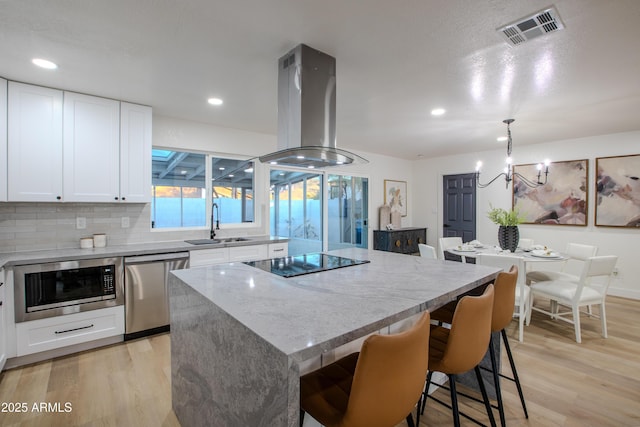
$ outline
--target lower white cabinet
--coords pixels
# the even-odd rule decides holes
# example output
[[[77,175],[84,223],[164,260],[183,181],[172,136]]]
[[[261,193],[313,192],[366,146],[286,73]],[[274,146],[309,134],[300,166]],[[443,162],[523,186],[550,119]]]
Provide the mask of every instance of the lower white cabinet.
[[[3,369],[6,361],[7,347],[7,323],[5,320],[5,307],[6,303],[5,294],[5,288],[6,290],[5,282],[4,269],[0,269],[0,371]]]
[[[268,258],[268,250],[267,245],[251,245],[247,246],[229,247],[229,262],[235,262],[252,261],[266,259]]]
[[[63,347],[124,334],[124,305],[119,306],[49,318],[20,323],[16,323],[17,349],[17,357]]]
[[[229,258],[229,248],[224,247],[222,248],[205,249],[199,250],[194,250],[190,251],[190,255],[189,264],[190,268],[202,266],[211,265],[228,262]]]
[[[275,258],[284,257],[288,256],[288,242],[281,243],[272,243],[268,245],[268,258]]]
[[[237,246],[207,249],[190,250],[190,268],[229,262],[235,262],[254,261],[272,258],[283,257],[288,255],[288,242],[278,242],[278,243]]]

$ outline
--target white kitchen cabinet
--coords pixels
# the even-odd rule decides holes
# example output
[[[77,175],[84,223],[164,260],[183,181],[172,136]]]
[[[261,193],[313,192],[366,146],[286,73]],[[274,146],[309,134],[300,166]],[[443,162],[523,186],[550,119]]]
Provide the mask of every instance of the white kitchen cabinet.
[[[120,111],[120,193],[121,201],[133,203],[145,203],[151,201],[152,173],[151,169],[152,161],[152,108],[147,106],[121,102]]]
[[[10,201],[121,202],[144,203],[149,202],[151,197],[151,181],[152,111],[150,107],[132,104],[115,100],[14,82],[8,82],[7,161],[7,196],[3,199]]]
[[[63,178],[64,202],[113,202],[119,200],[120,122],[120,101],[64,91],[63,152],[64,173]]]
[[[281,242],[277,243],[272,243],[268,245],[268,258],[275,258],[284,257],[288,256],[288,242]]]
[[[7,106],[8,102],[7,97],[7,81],[0,78],[0,201],[7,201],[8,194],[7,193]]]
[[[59,348],[124,334],[124,305],[113,307],[30,321],[16,324],[17,346],[17,356],[21,356]]]
[[[288,243],[276,243],[274,244],[262,244],[238,246],[193,250],[190,251],[190,268],[202,266],[220,264],[220,263],[233,262],[254,261],[266,259],[273,257],[281,257],[287,255],[287,251]]]
[[[5,320],[5,313],[6,299],[5,288],[6,290],[5,281],[5,276],[4,269],[0,269],[0,371],[3,369],[7,358],[7,323]]]
[[[31,201],[50,202],[61,201],[63,194],[63,166],[62,157],[63,135],[62,131],[63,119],[63,91],[14,82],[8,82],[8,148],[7,152],[8,162],[8,201]]]
[[[268,245],[250,245],[246,246],[229,247],[229,262],[234,262],[251,261],[267,259],[268,257]]]
[[[202,266],[211,265],[228,262],[229,260],[229,247],[222,247],[220,248],[204,249],[198,250],[194,250],[190,251],[190,255],[189,264],[190,268]]]

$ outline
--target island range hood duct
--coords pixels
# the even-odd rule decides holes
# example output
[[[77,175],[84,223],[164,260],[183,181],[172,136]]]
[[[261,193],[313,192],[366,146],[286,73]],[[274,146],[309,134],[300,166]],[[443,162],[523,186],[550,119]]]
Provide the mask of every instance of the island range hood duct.
[[[369,162],[365,159],[348,151],[336,148],[336,61],[333,57],[303,44],[300,44],[278,60],[278,151],[258,157],[261,162],[278,165],[313,168]]]

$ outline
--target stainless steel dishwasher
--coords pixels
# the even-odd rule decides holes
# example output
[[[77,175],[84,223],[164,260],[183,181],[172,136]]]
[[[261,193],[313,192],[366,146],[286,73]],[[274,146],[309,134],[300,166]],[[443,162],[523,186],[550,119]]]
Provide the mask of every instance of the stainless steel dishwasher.
[[[124,257],[125,283],[125,339],[132,339],[169,330],[169,308],[167,279],[169,271],[188,268],[189,252],[181,252],[128,257]]]

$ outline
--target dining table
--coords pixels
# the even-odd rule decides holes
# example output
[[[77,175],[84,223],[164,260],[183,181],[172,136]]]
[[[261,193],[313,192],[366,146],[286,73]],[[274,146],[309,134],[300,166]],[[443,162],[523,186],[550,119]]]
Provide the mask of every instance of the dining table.
[[[519,248],[514,252],[502,249],[498,246],[484,245],[474,246],[473,248],[465,247],[469,245],[464,245],[458,248],[451,248],[445,251],[457,256],[461,257],[463,262],[470,258],[475,260],[478,254],[484,253],[491,254],[498,254],[520,256],[523,258],[527,270],[534,265],[538,263],[559,262],[565,262],[568,258],[565,254],[551,249],[523,249]]]

